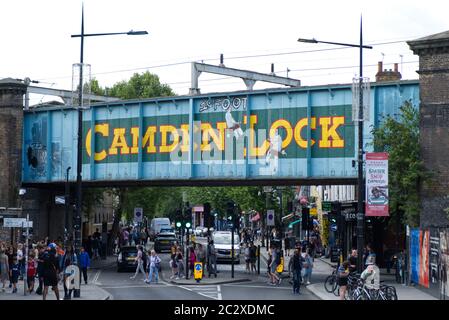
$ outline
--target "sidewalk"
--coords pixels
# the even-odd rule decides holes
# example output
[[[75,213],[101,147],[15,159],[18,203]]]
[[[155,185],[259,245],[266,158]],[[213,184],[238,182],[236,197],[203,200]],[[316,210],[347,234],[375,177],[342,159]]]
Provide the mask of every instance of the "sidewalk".
[[[381,280],[385,284],[390,285],[395,287],[398,296],[398,300],[439,300],[434,297],[412,286],[407,286],[402,284],[398,284],[395,280],[394,274],[390,274],[381,272]],[[328,293],[324,288],[324,283],[317,282],[306,287],[318,297],[323,300],[339,300],[339,297],[337,297],[332,293]],[[329,270],[327,275],[331,274],[332,270],[331,264],[329,259],[321,258],[316,258],[315,261],[314,274],[315,272],[316,266],[320,266],[327,265]]]
[[[99,287],[95,285],[90,284],[86,285],[82,284],[80,292],[80,298],[74,298],[72,293],[72,300],[111,300],[112,296],[107,292]],[[6,292],[0,292],[0,300],[43,300],[42,295],[38,295],[34,292],[30,294],[24,295],[23,281],[19,281],[17,287],[18,289],[17,293],[12,294],[12,288],[6,288]],[[55,293],[49,287],[47,298],[47,300],[56,300]],[[64,296],[64,290],[62,284],[59,283],[58,287],[61,300]],[[37,280],[34,287],[37,288],[38,282]]]

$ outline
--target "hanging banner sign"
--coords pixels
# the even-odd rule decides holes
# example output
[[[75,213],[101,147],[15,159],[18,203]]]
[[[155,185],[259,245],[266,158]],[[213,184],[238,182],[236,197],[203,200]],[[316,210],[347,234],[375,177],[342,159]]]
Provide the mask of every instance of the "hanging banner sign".
[[[366,153],[366,206],[365,208],[366,216],[389,216],[388,197],[388,153]]]

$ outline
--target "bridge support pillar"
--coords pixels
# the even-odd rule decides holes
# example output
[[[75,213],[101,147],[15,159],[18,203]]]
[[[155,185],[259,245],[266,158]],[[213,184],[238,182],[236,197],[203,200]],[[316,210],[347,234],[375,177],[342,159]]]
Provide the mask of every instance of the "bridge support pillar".
[[[449,207],[448,191],[449,187],[449,167],[448,163],[449,153],[449,101],[449,31],[407,42],[414,53],[419,56],[419,68],[418,72],[420,81],[420,154],[426,168],[434,173],[432,183],[421,185],[421,205],[420,224],[421,228],[434,227],[445,227],[449,224],[449,220],[445,209]]]

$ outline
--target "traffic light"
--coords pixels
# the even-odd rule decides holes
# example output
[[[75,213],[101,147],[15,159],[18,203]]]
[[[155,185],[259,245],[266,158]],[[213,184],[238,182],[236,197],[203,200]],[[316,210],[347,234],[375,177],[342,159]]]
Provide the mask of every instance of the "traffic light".
[[[210,203],[204,203],[203,208],[204,206],[204,226],[208,228],[208,229],[214,226],[214,217],[211,212],[211,207]]]
[[[302,210],[302,230],[308,230],[309,224],[309,219],[310,215],[309,212],[309,208],[305,207],[303,207]]]
[[[239,229],[240,227],[240,222],[241,214],[240,207],[238,205],[234,205],[233,219],[233,224],[235,228]]]

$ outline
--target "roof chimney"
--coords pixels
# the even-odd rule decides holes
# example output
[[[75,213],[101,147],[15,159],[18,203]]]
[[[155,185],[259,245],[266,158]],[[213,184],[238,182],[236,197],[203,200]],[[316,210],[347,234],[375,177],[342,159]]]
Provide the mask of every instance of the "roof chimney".
[[[381,61],[379,61],[378,64],[378,72],[382,72],[383,70],[382,71],[383,66],[383,62]]]
[[[398,63],[394,63],[394,72],[398,72]]]

